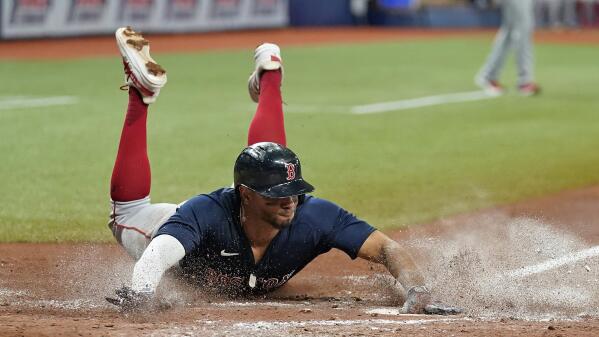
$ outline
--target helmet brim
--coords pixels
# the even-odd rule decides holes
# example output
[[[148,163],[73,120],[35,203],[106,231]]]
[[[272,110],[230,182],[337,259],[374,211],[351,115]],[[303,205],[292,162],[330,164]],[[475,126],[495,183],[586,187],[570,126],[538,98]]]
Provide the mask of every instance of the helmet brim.
[[[264,190],[256,191],[258,193],[263,196],[271,198],[282,198],[309,193],[314,191],[314,187],[303,179],[298,179],[293,181],[273,186]]]

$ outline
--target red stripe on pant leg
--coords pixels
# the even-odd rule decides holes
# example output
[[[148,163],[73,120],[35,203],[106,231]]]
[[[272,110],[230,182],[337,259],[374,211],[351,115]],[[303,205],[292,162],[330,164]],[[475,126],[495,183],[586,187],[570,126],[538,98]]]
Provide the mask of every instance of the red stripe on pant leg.
[[[146,125],[148,105],[144,104],[138,91],[130,87],[129,94],[129,100],[127,112],[124,125],[122,131],[115,165],[113,169],[111,183],[111,196],[112,200],[121,202],[142,199],[149,195],[151,183],[151,176],[149,160],[147,154]]]
[[[248,145],[260,142],[274,142],[286,146],[286,139],[283,114],[281,90],[280,90],[282,75],[279,69],[274,71],[265,71],[262,75],[260,81],[260,95],[257,110],[251,123],[248,134]]]
[[[114,225],[115,227],[130,230],[132,230],[142,235],[148,239],[150,238],[150,235],[145,233],[145,232],[140,229],[136,227],[129,226],[121,224],[117,224],[115,223]]]

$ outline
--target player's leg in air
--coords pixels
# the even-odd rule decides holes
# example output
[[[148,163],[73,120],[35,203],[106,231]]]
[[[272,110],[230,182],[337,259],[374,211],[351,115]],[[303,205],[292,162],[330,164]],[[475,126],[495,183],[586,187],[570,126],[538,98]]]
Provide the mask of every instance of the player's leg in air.
[[[146,128],[148,105],[154,102],[166,81],[166,72],[149,56],[149,42],[130,28],[120,28],[116,33],[117,43],[123,57],[127,86],[129,90],[129,99],[127,111],[111,181],[111,204],[112,208],[109,225],[116,239],[134,259],[138,259],[159,227],[175,212],[177,204],[151,204],[149,195],[151,182],[150,164],[147,153]],[[248,145],[258,142],[269,141],[286,145],[281,93],[280,89],[282,80],[282,65],[279,48],[272,44],[263,44],[255,50],[255,71],[249,79],[248,86],[251,98],[259,104],[249,129]]]
[[[254,57],[255,63],[255,71],[250,77],[248,83],[248,87],[251,99],[258,104],[256,112],[251,122],[248,133],[248,146],[260,142],[274,142],[286,146],[286,140],[282,102],[281,87],[283,75],[282,61],[279,46],[269,43],[265,43],[256,48]]]
[[[110,185],[111,203],[111,213],[109,226],[118,242],[124,247],[128,254],[137,260],[141,255],[158,227],[176,211],[176,204],[151,204],[149,195],[151,183],[150,165],[147,153],[146,124],[148,112],[148,105],[155,101],[161,89],[166,83],[166,71],[152,59],[149,53],[149,42],[129,27],[118,29],[116,33],[117,44],[123,57],[124,70],[127,84],[121,88],[128,88],[128,105]]]

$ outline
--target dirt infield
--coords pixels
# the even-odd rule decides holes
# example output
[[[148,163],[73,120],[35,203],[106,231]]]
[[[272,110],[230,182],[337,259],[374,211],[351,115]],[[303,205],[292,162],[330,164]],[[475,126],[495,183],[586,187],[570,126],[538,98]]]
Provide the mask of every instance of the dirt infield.
[[[279,291],[264,298],[225,298],[209,293],[199,293],[170,277],[161,285],[161,293],[175,305],[170,310],[145,316],[123,316],[102,299],[131,277],[132,262],[115,244],[0,244],[0,336],[122,336],[131,335],[166,336],[277,336],[282,335],[305,336],[341,335],[352,336],[393,336],[399,333],[417,336],[447,336],[456,335],[479,336],[594,336],[599,330],[599,260],[595,256],[504,283],[493,283],[490,290],[487,283],[509,270],[565,255],[599,245],[599,187],[593,187],[447,219],[391,233],[394,238],[414,249],[438,298],[465,306],[467,314],[455,317],[441,317],[397,314],[390,278],[380,266],[350,259],[337,250],[323,255],[301,272]],[[507,247],[514,257],[504,253]]]
[[[480,36],[491,40],[496,30],[462,29],[417,29],[395,28],[343,28],[309,29],[299,29],[258,30],[237,32],[224,32],[178,35],[146,35],[152,40],[152,49],[153,53],[170,52],[194,52],[206,50],[252,49],[258,44],[267,40],[284,46],[295,45],[313,45],[318,44],[418,40],[445,37]],[[79,58],[118,55],[118,51],[114,43],[114,38],[110,37],[93,37],[58,39],[11,41],[0,41],[0,59],[54,59]],[[535,37],[536,41],[540,43],[549,43],[591,45],[597,45],[599,41],[599,30],[589,30],[557,31],[537,31]]]
[[[116,244],[0,244],[0,336],[283,336],[518,336],[599,336],[599,256],[596,252],[599,242],[599,185],[445,219],[388,234],[412,249],[438,299],[465,307],[466,314],[454,317],[442,317],[398,314],[392,281],[382,267],[362,261],[353,261],[336,250],[320,257],[278,291],[263,298],[228,298],[192,289],[170,276],[161,284],[160,293],[174,305],[170,310],[146,315],[124,316],[104,300],[116,288],[130,279],[133,263]],[[431,31],[387,29],[331,29],[324,32],[317,30],[284,30],[268,31],[268,39],[285,45],[342,42],[418,39],[469,34],[480,34],[491,38],[493,31]],[[118,54],[112,38],[93,38],[15,42],[0,42],[0,58],[21,59],[50,58],[70,58]],[[153,51],[194,51],[208,49],[252,48],[266,36],[264,30],[239,33],[220,33],[152,37]],[[551,43],[598,43],[599,35],[596,31],[538,33],[536,40]]]

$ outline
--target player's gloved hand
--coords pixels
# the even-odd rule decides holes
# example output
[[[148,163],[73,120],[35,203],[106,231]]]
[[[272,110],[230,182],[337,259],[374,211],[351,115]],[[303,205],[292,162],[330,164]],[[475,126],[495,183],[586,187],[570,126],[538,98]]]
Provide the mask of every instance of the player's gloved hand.
[[[434,302],[425,306],[424,311],[425,314],[438,315],[455,315],[463,313],[463,309],[459,307],[451,306],[438,302]]]
[[[423,314],[450,315],[459,314],[463,312],[463,309],[456,307],[446,305],[439,302],[433,302],[430,292],[425,286],[416,286],[408,289],[407,297],[401,310],[402,313],[411,314]]]
[[[155,299],[154,292],[150,291],[146,292],[139,292],[135,291],[129,287],[124,286],[116,290],[115,289],[116,298],[112,298],[108,297],[105,298],[108,302],[119,307],[122,311],[126,312],[130,312],[135,311],[142,309],[155,309]]]

